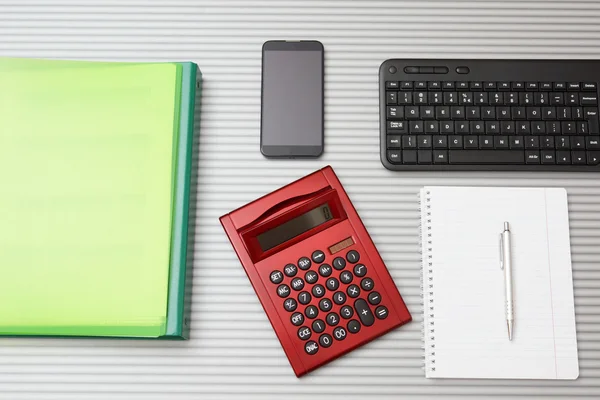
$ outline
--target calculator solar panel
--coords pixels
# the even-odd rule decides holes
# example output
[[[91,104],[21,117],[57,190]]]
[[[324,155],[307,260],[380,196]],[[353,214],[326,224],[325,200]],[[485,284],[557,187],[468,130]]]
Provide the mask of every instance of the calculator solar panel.
[[[381,64],[379,79],[380,99],[380,139],[381,161],[389,170],[505,170],[554,171],[600,171],[600,127],[598,113],[598,83],[600,79],[600,61],[579,60],[444,60],[392,59]]]

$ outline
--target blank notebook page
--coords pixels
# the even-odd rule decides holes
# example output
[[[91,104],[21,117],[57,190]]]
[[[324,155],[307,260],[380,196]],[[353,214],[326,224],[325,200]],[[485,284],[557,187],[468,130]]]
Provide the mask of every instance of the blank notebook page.
[[[579,372],[578,365],[568,218],[567,195],[564,189],[425,187],[421,192],[424,305],[424,328],[426,377],[433,378],[577,379]],[[500,236],[505,220],[510,223],[512,238],[512,265],[515,320],[513,340],[509,342],[505,315],[504,274],[500,267]]]

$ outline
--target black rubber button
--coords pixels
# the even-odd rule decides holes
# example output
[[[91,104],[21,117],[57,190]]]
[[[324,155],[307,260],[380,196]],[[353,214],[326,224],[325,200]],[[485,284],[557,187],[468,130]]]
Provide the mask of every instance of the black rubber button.
[[[342,327],[338,327],[334,329],[333,334],[334,338],[340,341],[344,340],[345,339],[347,335],[347,331]]]
[[[346,301],[347,297],[345,293],[340,291],[337,291],[333,296],[333,300],[335,304],[340,305],[344,304]]]
[[[298,305],[297,301],[295,299],[291,298],[284,300],[284,307],[286,311],[291,312],[295,311]]]
[[[321,311],[326,312],[330,311],[333,307],[333,304],[331,300],[326,298],[322,299],[321,299],[319,303],[319,307]]]
[[[277,291],[278,296],[283,298],[287,297],[290,293],[290,287],[284,284],[282,284],[278,286]]]
[[[340,310],[340,314],[342,318],[347,319],[351,318],[354,314],[354,311],[352,307],[347,305],[345,306],[343,306]]]
[[[297,274],[298,268],[293,264],[287,264],[284,268],[284,272],[286,276],[291,277],[295,276]]]
[[[355,301],[354,305],[356,312],[360,319],[363,325],[368,326],[372,326],[375,320],[373,314],[370,309],[367,303],[364,299],[359,299]]]
[[[300,304],[305,305],[311,302],[312,297],[309,292],[305,291],[302,291],[298,296],[298,300]]]
[[[338,289],[340,284],[339,285],[339,281],[335,278],[329,278],[328,280],[327,278],[326,284],[327,288],[331,291],[334,291]]]
[[[369,291],[373,289],[374,287],[374,281],[370,278],[363,278],[361,281],[361,288],[366,291]]]
[[[361,277],[365,276],[367,272],[367,268],[362,264],[356,264],[353,270],[355,275],[359,277]]]
[[[299,328],[298,333],[298,337],[302,340],[309,340],[312,334],[311,329],[306,326],[302,326],[304,327]]]
[[[346,255],[346,260],[351,263],[356,263],[359,261],[360,257],[359,253],[355,250],[350,250]]]
[[[305,275],[305,279],[308,284],[313,284],[317,282],[318,278],[318,276],[316,272],[312,271],[308,271]]]
[[[305,310],[305,316],[310,319],[313,319],[317,317],[319,312],[316,306],[310,305],[312,306],[308,306]]]
[[[349,321],[347,325],[347,328],[350,333],[357,333],[360,331],[361,327],[361,325],[359,321],[354,319],[350,321]]]
[[[294,326],[298,326],[302,324],[304,321],[304,316],[302,313],[298,312],[295,313],[291,315],[291,321]]]
[[[368,302],[372,305],[378,305],[381,301],[381,296],[379,293],[379,292],[374,291],[368,294]]]
[[[387,307],[383,306],[376,307],[375,314],[378,319],[383,319],[387,318],[389,312],[388,311]]]
[[[320,333],[324,331],[326,327],[324,320],[318,319],[314,321],[313,320],[312,327],[313,331],[316,333]]]
[[[331,275],[332,271],[332,269],[330,265],[326,264],[322,264],[319,268],[319,274],[324,277],[327,277]]]
[[[319,347],[317,343],[313,341],[309,341],[305,343],[305,352],[310,355],[313,355],[317,353],[319,349]]]
[[[340,320],[339,315],[334,312],[332,312],[328,314],[326,318],[327,324],[331,326],[337,326]]]
[[[397,72],[397,68],[395,66],[391,66],[388,68],[388,72],[391,74],[395,74]]]
[[[314,261],[316,263],[322,263],[325,259],[325,254],[324,252],[320,250],[317,250],[313,252],[311,258],[312,256],[312,261]]]
[[[456,69],[455,69],[458,74],[467,74],[471,71],[470,70],[468,67],[464,66],[458,66],[460,67],[456,67]]]
[[[333,266],[336,270],[340,270],[344,269],[346,265],[346,261],[341,257],[336,257],[333,261]]]
[[[304,287],[304,281],[300,278],[294,278],[291,282],[291,286],[293,290],[298,291],[302,290]]]
[[[346,291],[349,297],[354,298],[358,297],[360,294],[360,289],[357,285],[353,284],[349,286],[348,287]]]
[[[419,73],[419,67],[413,66],[408,66],[404,68],[404,72],[408,74],[415,74]]]
[[[328,334],[324,334],[320,336],[319,341],[320,345],[324,348],[326,348],[330,347],[333,341],[332,337]]]
[[[298,260],[298,267],[303,270],[308,270],[312,264],[309,258],[305,257],[303,257]]]
[[[352,282],[353,278],[353,276],[351,272],[347,271],[343,271],[340,275],[340,281],[345,284],[348,284]]]
[[[271,282],[275,284],[278,284],[282,282],[284,278],[282,272],[277,270],[271,272],[270,277]]]
[[[313,296],[317,298],[319,298],[323,297],[325,293],[325,289],[322,285],[318,284],[314,286],[313,285],[312,292]]]

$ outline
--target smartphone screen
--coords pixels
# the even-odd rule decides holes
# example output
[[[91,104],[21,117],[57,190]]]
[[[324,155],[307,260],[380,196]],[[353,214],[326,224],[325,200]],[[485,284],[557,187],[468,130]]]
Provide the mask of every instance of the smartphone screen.
[[[268,41],[263,46],[262,69],[261,135],[261,152],[268,157],[317,157],[323,152],[323,47],[320,42],[312,41],[287,42],[282,41]]]

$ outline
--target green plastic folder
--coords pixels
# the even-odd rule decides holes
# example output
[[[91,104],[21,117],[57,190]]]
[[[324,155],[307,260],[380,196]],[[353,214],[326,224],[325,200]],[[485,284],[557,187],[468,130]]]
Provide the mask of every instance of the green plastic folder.
[[[106,63],[8,59],[0,61],[0,220],[0,335],[120,336],[185,338],[187,334],[184,297],[188,207],[194,103],[197,67],[190,63],[144,64]]]

